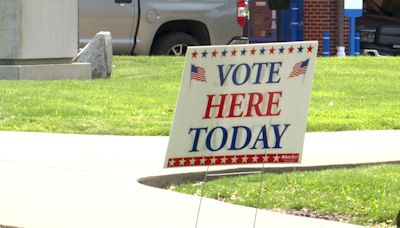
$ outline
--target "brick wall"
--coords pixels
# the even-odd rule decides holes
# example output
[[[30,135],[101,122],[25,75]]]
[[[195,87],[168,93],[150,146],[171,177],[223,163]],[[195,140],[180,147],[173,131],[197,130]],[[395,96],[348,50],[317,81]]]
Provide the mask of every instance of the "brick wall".
[[[337,36],[338,31],[337,16],[337,0],[304,0],[304,40],[319,40],[319,54],[322,54],[322,44],[323,40],[322,37],[324,32],[330,32],[331,47],[330,51],[332,56],[336,55],[336,48],[338,43]],[[346,51],[347,53],[348,35],[348,20],[345,19],[345,24],[344,29],[345,35],[345,43]]]

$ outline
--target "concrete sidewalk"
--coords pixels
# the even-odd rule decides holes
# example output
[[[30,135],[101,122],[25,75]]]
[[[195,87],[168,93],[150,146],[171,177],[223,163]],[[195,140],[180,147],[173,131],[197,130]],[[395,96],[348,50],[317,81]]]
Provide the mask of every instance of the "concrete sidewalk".
[[[162,169],[168,137],[140,137],[77,135],[11,132],[0,132],[0,224],[20,227],[33,228],[120,227],[135,227],[154,228],[163,227],[184,228],[195,227],[196,219],[199,203],[199,197],[172,192],[139,184],[136,179],[150,176],[171,175],[181,173],[206,171],[204,167],[190,168]],[[296,166],[307,167],[400,161],[400,131],[361,131],[360,132],[306,133],[305,145],[302,164]],[[218,227],[241,228],[252,227],[256,209],[232,205],[209,199],[204,199],[197,227],[209,228]],[[352,225],[324,220],[306,218],[259,210],[255,227],[352,227]],[[222,168],[211,168],[215,170]]]

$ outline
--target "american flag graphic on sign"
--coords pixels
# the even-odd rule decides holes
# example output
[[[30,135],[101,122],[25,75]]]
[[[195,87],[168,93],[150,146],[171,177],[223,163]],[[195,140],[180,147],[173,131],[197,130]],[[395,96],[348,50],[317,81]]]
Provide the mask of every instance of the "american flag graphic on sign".
[[[201,67],[196,66],[192,64],[191,67],[191,79],[194,80],[195,80],[203,82],[207,82],[205,75],[205,69]]]
[[[307,60],[299,62],[300,63],[295,64],[295,66],[294,66],[292,71],[289,76],[289,78],[297,77],[298,76],[306,73],[309,62],[309,59],[307,59]]]

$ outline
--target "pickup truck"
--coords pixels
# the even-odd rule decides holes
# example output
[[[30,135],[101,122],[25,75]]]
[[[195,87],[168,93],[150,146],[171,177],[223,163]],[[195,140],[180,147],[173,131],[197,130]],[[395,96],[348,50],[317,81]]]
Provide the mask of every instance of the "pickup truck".
[[[400,1],[396,0],[364,0],[364,9],[363,16],[356,19],[356,29],[360,34],[360,47],[365,55],[378,56],[384,55],[395,56],[400,56]]]
[[[241,42],[247,10],[247,4],[245,0],[210,0],[206,1],[196,0],[79,0],[79,46],[83,47],[98,31],[110,31],[113,39],[113,54],[128,55],[184,55],[188,45],[218,45],[227,44],[233,41]]]

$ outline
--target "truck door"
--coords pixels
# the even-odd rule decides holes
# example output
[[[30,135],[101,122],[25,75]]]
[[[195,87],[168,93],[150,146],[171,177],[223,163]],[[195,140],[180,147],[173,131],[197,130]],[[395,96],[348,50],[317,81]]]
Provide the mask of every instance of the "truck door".
[[[87,44],[96,33],[102,31],[110,31],[112,36],[114,54],[131,54],[134,43],[134,32],[136,31],[138,10],[138,0],[79,0],[79,46],[82,47]]]

